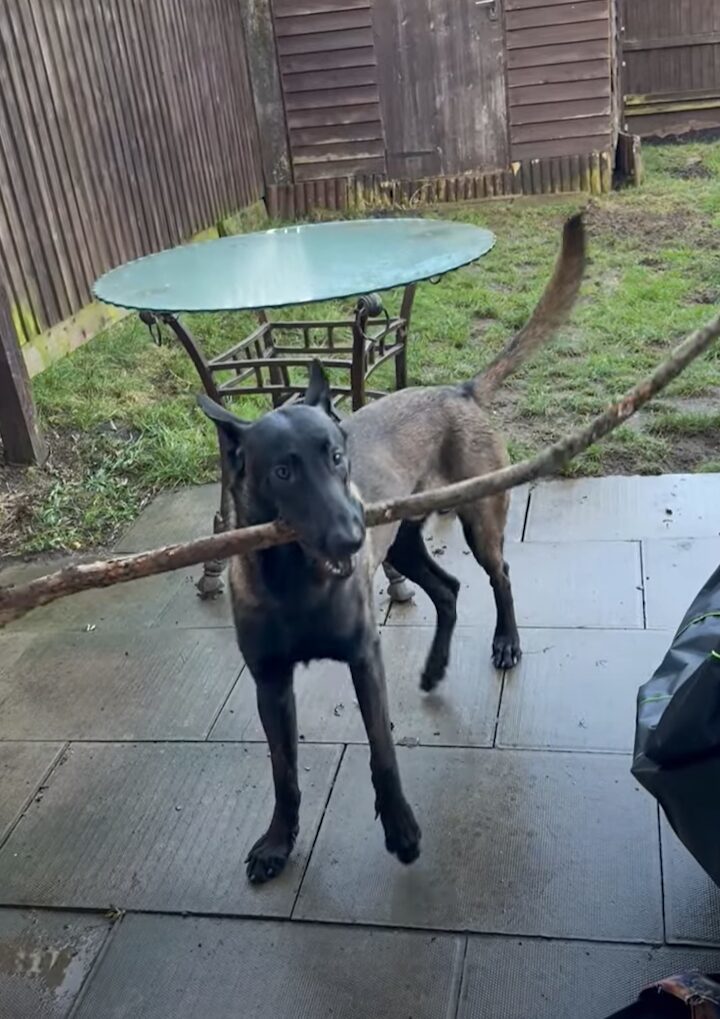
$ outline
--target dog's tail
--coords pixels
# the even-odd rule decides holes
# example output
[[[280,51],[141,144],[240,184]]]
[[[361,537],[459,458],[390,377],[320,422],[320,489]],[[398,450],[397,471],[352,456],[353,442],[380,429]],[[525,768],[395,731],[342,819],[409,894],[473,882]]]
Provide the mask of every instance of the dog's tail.
[[[565,321],[575,303],[584,274],[586,263],[585,232],[581,213],[572,217],[565,223],[561,250],[553,275],[531,317],[524,327],[511,339],[489,365],[468,384],[471,395],[481,403],[539,347],[548,341]]]

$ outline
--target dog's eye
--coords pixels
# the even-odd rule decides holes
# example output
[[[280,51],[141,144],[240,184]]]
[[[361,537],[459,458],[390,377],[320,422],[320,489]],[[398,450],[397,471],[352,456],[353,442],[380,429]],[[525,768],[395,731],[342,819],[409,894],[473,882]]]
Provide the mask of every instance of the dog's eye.
[[[335,450],[332,455],[332,459],[334,464],[339,466],[343,461],[343,453],[339,450]]]
[[[275,469],[275,474],[278,479],[282,481],[288,481],[290,477],[290,471],[288,467],[284,465],[278,465]]]

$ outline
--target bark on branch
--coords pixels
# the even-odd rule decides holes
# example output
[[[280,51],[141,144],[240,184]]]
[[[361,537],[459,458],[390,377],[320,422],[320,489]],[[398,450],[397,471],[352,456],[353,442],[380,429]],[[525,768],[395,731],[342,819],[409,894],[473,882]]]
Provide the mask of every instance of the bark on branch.
[[[497,493],[557,472],[575,456],[619,426],[673,380],[695,359],[704,353],[720,335],[720,318],[719,314],[712,322],[690,335],[648,376],[584,427],[571,433],[532,458],[504,469],[437,489],[366,507],[366,521],[369,527],[456,507],[466,502]],[[280,523],[272,523],[216,535],[137,554],[86,564],[74,565],[16,587],[0,588],[0,627],[23,616],[32,609],[80,591],[108,586],[262,549],[294,540],[293,531]]]

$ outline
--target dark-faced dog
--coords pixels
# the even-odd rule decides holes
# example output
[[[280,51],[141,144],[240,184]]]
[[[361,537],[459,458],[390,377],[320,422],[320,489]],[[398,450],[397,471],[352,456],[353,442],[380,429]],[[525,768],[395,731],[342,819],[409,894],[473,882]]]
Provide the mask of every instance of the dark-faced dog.
[[[259,712],[270,748],[276,802],[270,826],[249,852],[246,869],[251,882],[263,882],[281,873],[298,833],[300,795],[297,770],[297,735],[293,681],[296,663],[328,658],[348,663],[369,742],[372,779],[387,850],[409,865],[419,854],[421,832],[402,790],[389,718],[385,676],[373,606],[372,582],[377,566],[386,561],[429,594],[437,613],[437,626],[420,682],[423,690],[431,690],[445,675],[455,621],[459,584],[428,554],[422,536],[423,520],[410,520],[365,531],[362,504],[402,496],[487,473],[508,464],[505,450],[482,409],[494,389],[563,323],[577,296],[585,266],[584,230],[580,216],[567,221],[556,271],[529,322],[479,376],[461,384],[405,390],[388,395],[340,422],[332,409],[329,384],[319,364],[314,364],[304,403],[273,411],[248,424],[205,397],[200,405],[217,426],[239,528],[281,519],[294,530],[298,541],[231,559],[230,582],[239,647],[255,680]],[[505,493],[461,506],[458,513],[469,548],[490,578],[498,614],[491,655],[497,669],[513,668],[521,654],[508,569],[502,554],[508,499]]]

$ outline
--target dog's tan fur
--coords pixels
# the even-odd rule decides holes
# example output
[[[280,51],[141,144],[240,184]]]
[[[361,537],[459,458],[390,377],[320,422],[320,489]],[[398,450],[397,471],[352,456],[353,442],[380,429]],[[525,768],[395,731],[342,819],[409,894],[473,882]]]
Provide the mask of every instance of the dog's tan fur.
[[[549,340],[566,319],[576,299],[585,269],[585,238],[581,217],[575,217],[565,225],[562,248],[553,276],[528,323],[481,373],[466,385],[413,388],[394,393],[357,411],[346,423],[353,479],[366,503],[399,497],[484,474],[508,464],[506,446],[494,431],[485,408],[495,389],[539,347]],[[509,498],[504,493],[463,507],[460,515],[477,533],[478,540],[495,562],[500,554]],[[372,571],[383,561],[400,525],[394,524],[371,531]]]

